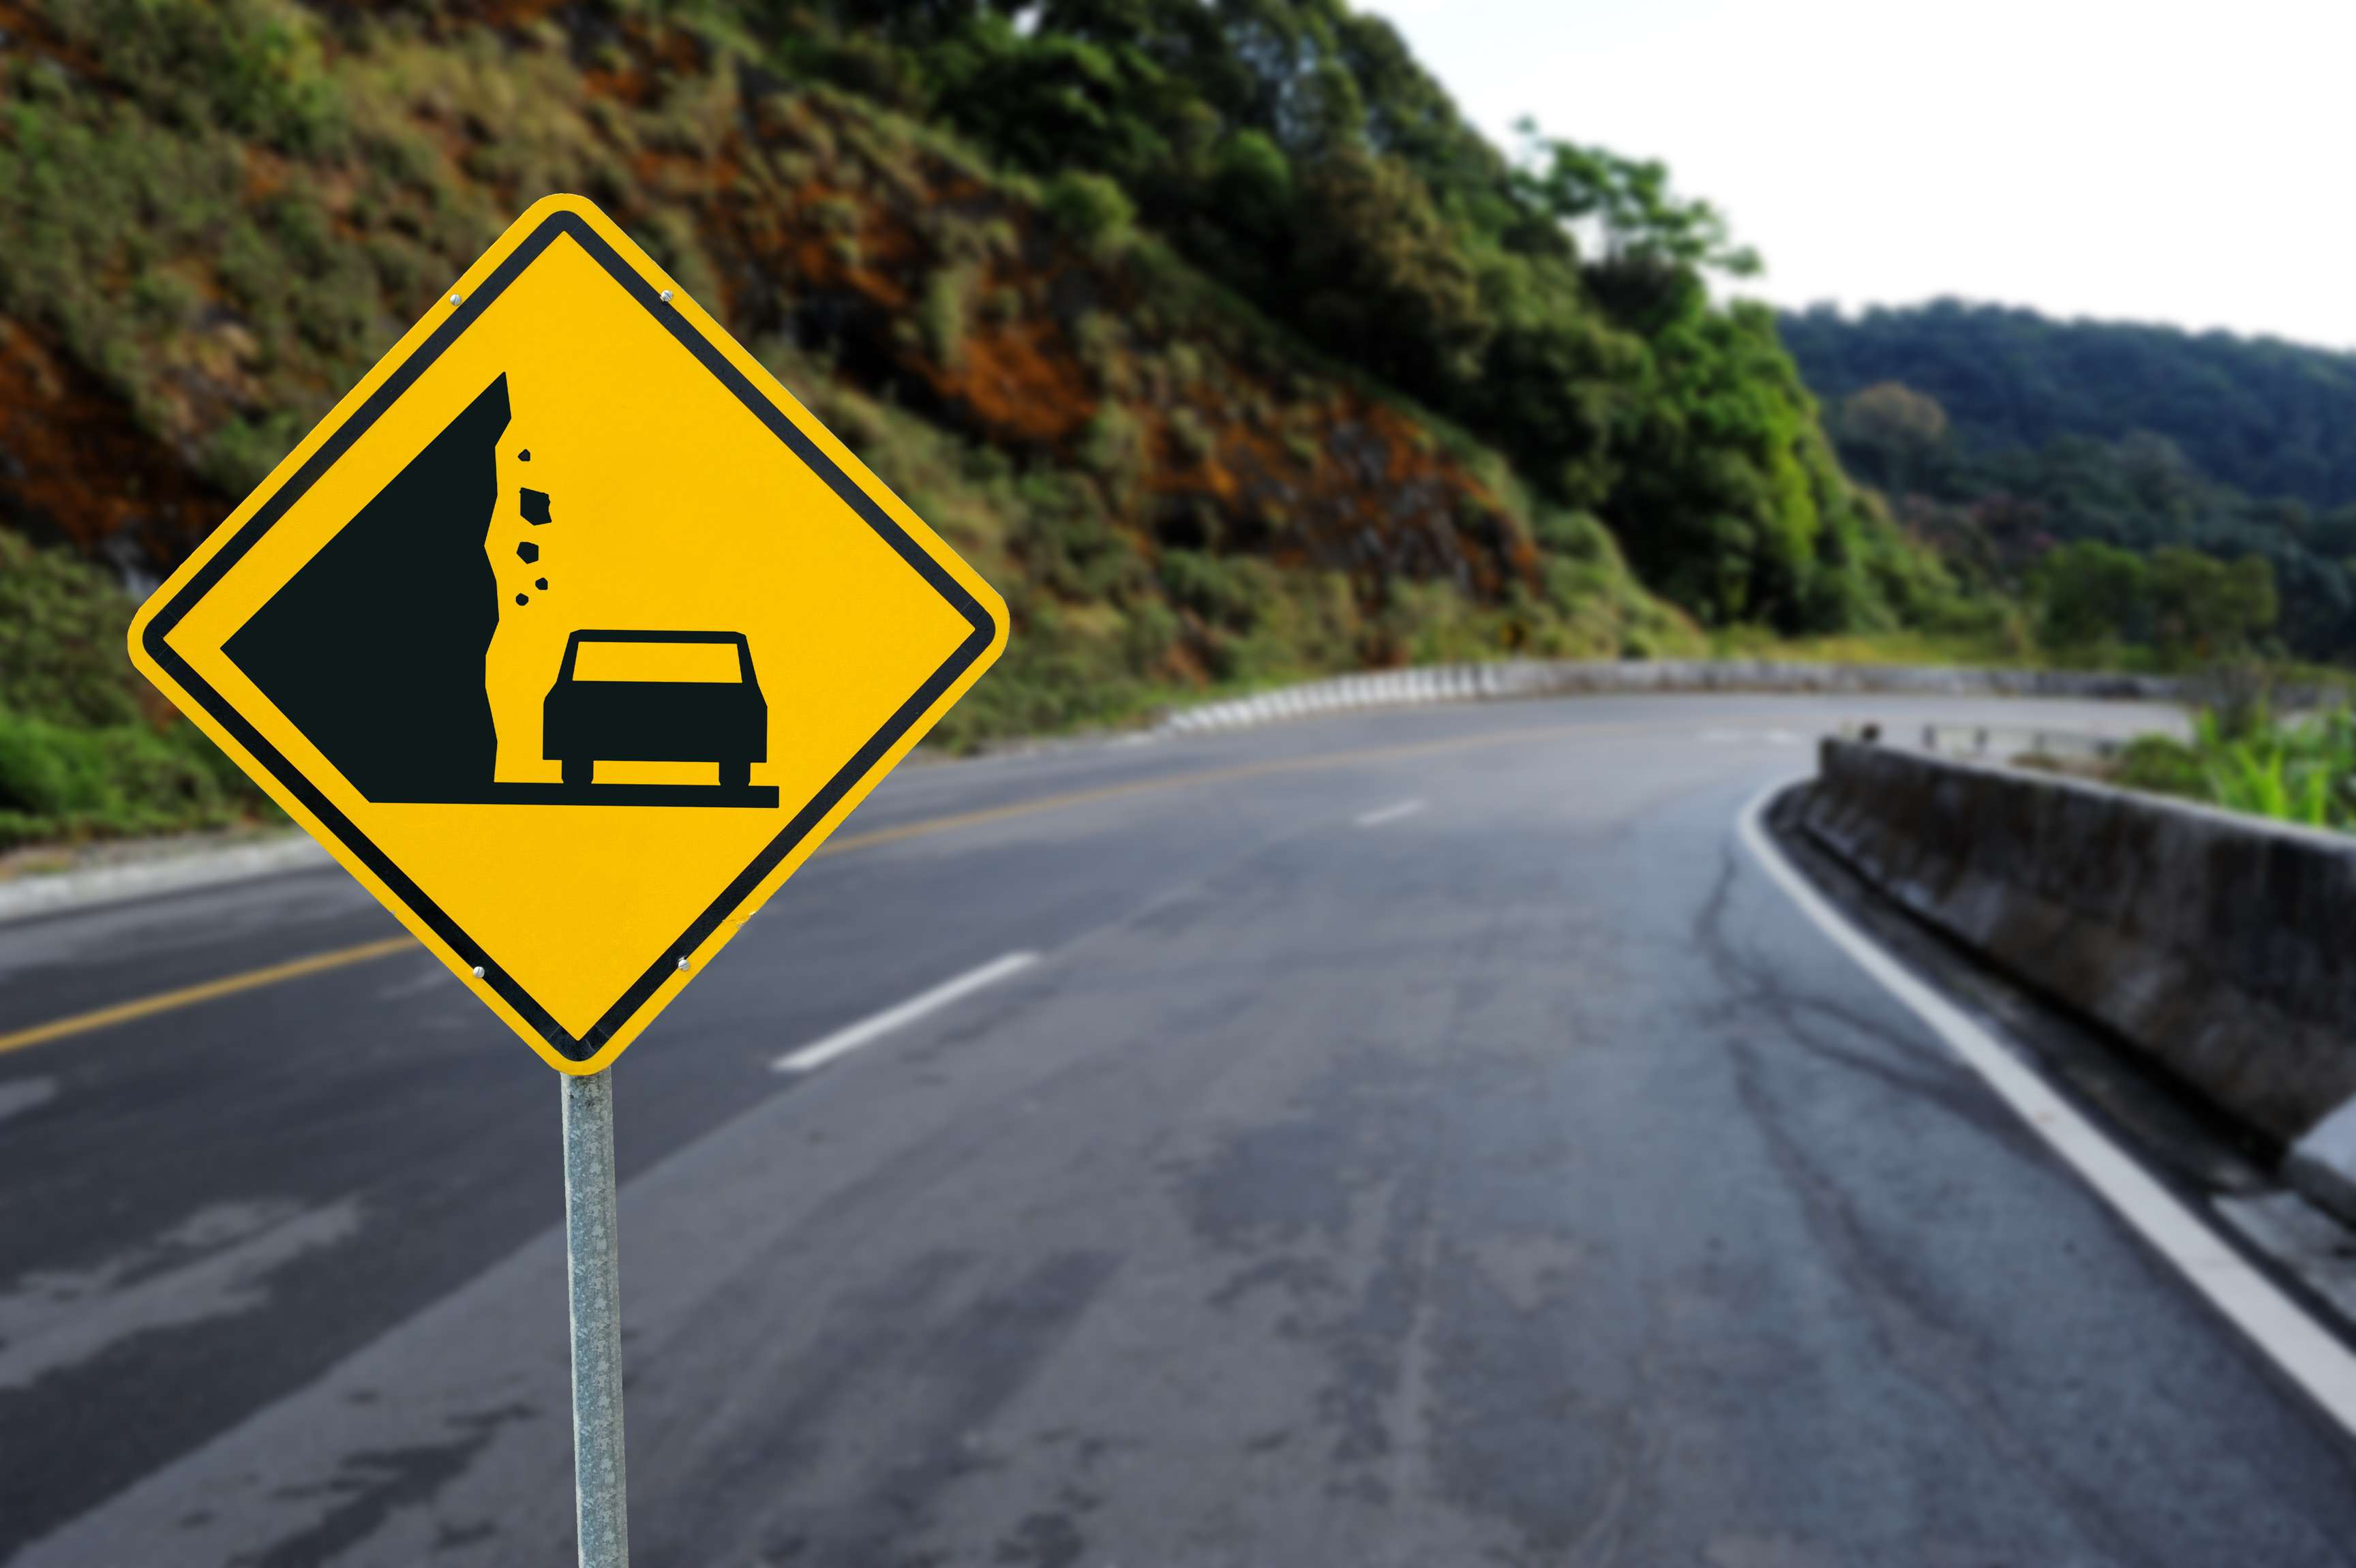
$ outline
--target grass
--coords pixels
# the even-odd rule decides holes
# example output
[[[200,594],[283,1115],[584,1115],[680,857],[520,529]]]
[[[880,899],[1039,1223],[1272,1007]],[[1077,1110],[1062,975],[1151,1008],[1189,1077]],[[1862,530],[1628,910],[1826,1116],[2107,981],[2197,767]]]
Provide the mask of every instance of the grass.
[[[0,850],[26,844],[151,834],[229,826],[275,813],[213,744],[191,726],[177,721],[162,728],[143,722],[91,728],[0,713]]]
[[[39,549],[0,529],[0,851],[27,843],[164,832],[224,826],[276,811],[208,739],[160,708],[130,666],[124,644],[134,605],[110,575],[62,551]]]
[[[2055,662],[2025,639],[1999,632],[1954,633],[1911,629],[1794,638],[1781,637],[1766,628],[1748,626],[1719,629],[1709,636],[1708,656],[1720,659],[1751,659],[1843,664],[2019,669],[2046,666]]]

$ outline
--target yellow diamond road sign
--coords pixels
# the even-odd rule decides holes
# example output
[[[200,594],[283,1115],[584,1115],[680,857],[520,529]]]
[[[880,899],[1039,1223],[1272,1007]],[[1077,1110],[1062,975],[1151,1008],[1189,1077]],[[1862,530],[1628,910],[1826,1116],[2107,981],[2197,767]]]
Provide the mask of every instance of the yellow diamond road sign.
[[[130,635],[137,665],[552,1065],[571,1074],[601,1070],[665,1006],[997,657],[1006,635],[999,596],[591,203],[555,196],[528,211],[142,608]]]

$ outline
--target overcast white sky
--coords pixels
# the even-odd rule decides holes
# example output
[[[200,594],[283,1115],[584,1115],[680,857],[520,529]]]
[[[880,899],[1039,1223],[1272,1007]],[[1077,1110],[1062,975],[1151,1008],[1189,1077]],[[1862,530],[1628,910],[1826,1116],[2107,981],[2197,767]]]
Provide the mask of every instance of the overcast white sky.
[[[1741,288],[1783,305],[1906,303],[1943,295],[2030,306],[2053,315],[2169,322],[2356,349],[2356,0],[2211,0],[2206,5],[2061,0],[1359,0],[1394,21],[1472,119],[1508,147],[1514,120],[1533,113],[1551,134],[1668,162],[1680,190],[1713,199],[1767,262],[1766,276]]]

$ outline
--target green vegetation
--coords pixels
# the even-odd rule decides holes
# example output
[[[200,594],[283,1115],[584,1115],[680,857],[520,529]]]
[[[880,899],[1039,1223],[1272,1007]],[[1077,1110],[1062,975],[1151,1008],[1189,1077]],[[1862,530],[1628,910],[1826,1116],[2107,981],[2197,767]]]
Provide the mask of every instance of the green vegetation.
[[[2188,464],[2223,486],[2254,496],[2294,498],[2319,510],[2356,501],[2356,356],[2258,338],[2135,324],[2051,320],[2031,311],[1943,301],[1917,307],[1872,309],[1850,318],[1826,306],[1780,317],[1783,337],[1813,389],[1830,405],[1875,384],[1899,381],[1942,404],[1967,451],[2042,447],[2064,436],[2114,444],[2141,433],[2172,443]]]
[[[940,732],[948,744],[1137,717],[1181,694],[1421,659],[1658,656],[1783,645],[1843,656],[2035,660],[2041,631],[2115,659],[2171,660],[2269,640],[2255,575],[2222,566],[2240,609],[2219,619],[2196,569],[2150,563],[2123,588],[2092,566],[2024,608],[2033,550],[1987,566],[1931,480],[1883,499],[1851,484],[1769,312],[1713,302],[1706,275],[1755,268],[1714,208],[1679,193],[1662,166],[1527,131],[1511,151],[1483,141],[1385,23],[1334,0],[1057,0],[1027,9],[972,0],[616,0],[465,6],[430,0],[364,7],[278,0],[56,0],[12,10],[0,112],[0,525],[135,575],[172,566],[522,208],[551,189],[594,198],[1008,595],[1016,620],[1010,653]],[[253,804],[210,772],[172,772],[203,744],[130,706],[119,668],[102,677],[18,651],[0,680],[17,744],[0,767],[12,833],[208,820]],[[2311,586],[2272,551],[2286,641],[2304,649]],[[98,628],[128,613],[91,577],[75,592]]]
[[[1007,587],[1019,617],[1012,653],[952,726],[955,741],[1130,715],[1173,692],[1415,658],[1694,651],[1704,626],[1828,635],[1985,627],[1992,616],[1847,484],[1765,313],[1711,305],[1701,271],[1751,266],[1708,207],[1676,196],[1661,167],[1531,135],[1517,162],[1474,134],[1386,24],[1330,1],[1049,5],[1024,28],[989,5],[901,4],[811,11],[754,2],[515,8],[511,26],[460,25],[432,5],[308,8],[285,0],[54,0],[9,59],[0,156],[0,317],[112,399],[154,457],[226,510],[514,211],[548,188],[596,197],[813,403]],[[48,489],[0,485],[0,522],[161,568],[193,543],[66,452]]]
[[[2146,556],[2089,539],[2049,551],[2032,568],[2030,577],[2046,644],[2060,650],[2094,650],[2098,661],[2116,662],[2119,650],[2130,648],[2150,650],[2167,667],[2188,668],[2249,653],[2276,623],[2278,603],[2272,565],[2260,555],[2245,555],[2229,564],[2179,546],[2161,546]]]
[[[1711,304],[1702,272],[1757,270],[1709,205],[1676,196],[1663,166],[1541,136],[1532,125],[1515,159],[1474,133],[1386,22],[1330,0],[1053,0],[1020,27],[1006,7],[903,0],[815,8],[807,28],[766,29],[766,6],[713,5],[791,72],[830,80],[959,132],[1004,166],[1049,179],[1049,210],[1064,227],[1122,227],[1128,204],[1195,266],[1302,330],[1323,350],[1448,417],[1510,459],[1539,501],[1591,514],[1614,532],[1644,582],[1706,626],[1761,622],[1784,633],[1847,631],[1986,616],[1959,598],[1941,565],[1858,498],[1843,478],[1767,312]]]
[[[1784,338],[1833,416],[1828,422],[1847,470],[1882,492],[1903,525],[1936,544],[1964,579],[1985,591],[2042,597],[2043,628],[2065,658],[2137,657],[2173,666],[2242,641],[2313,660],[2350,661],[2356,650],[2356,356],[2156,328],[2049,321],[2025,311],[1967,307],[1949,302],[1912,310],[1875,310],[1851,321],[1826,309],[1781,318]],[[2146,558],[2156,594],[2192,575],[2184,552],[2239,564],[2236,614],[2262,601],[2252,557],[2266,564],[2279,613],[2233,628],[2165,625],[2166,607],[2141,602],[2115,553]]]
[[[184,724],[164,721],[146,700],[123,649],[132,605],[110,576],[55,550],[37,550],[11,532],[0,529],[0,850],[33,841],[220,826],[269,808],[209,741]]]
[[[1531,514],[1544,576],[1484,604],[1441,582],[1397,582],[1383,603],[1369,607],[1346,572],[1280,566],[1258,553],[1149,544],[1121,526],[1113,499],[1137,431],[1101,419],[1088,431],[1076,464],[1013,466],[999,448],[962,438],[893,403],[813,377],[798,354],[772,346],[771,369],[805,392],[816,413],[856,446],[877,472],[961,550],[988,564],[1023,628],[998,666],[935,732],[954,749],[998,737],[1140,720],[1189,693],[1252,687],[1357,664],[1369,646],[1406,661],[1481,660],[1506,648],[1542,658],[1698,653],[1702,643],[1688,622],[1638,586],[1610,532],[1590,516],[1539,506]]]
[[[2313,827],[2356,831],[2356,715],[2344,707],[2286,725],[2274,723],[2262,707],[2235,720],[2207,710],[2196,716],[2194,737],[2190,743],[2161,736],[2140,736],[2126,749],[2113,776],[2117,783]]]
[[[2036,630],[2055,657],[2075,662],[2121,662],[2175,669],[2244,652],[2340,661],[2356,653],[2356,574],[2334,552],[2342,542],[2356,551],[2356,507],[2340,518],[2308,519],[2297,503],[2254,503],[2202,480],[2165,441],[2140,435],[2113,446],[2066,436],[2041,449],[1976,454],[1964,448],[1939,403],[1893,381],[1849,395],[1830,421],[1847,469],[1881,488],[1897,517],[1940,549],[1958,576],[1987,596],[2021,598],[2036,618]]]

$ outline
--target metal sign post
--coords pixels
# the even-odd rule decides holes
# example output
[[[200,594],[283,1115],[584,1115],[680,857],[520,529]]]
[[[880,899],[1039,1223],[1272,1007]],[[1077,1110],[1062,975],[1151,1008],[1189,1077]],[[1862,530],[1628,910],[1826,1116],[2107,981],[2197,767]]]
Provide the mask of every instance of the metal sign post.
[[[611,1069],[592,1075],[561,1076],[571,1316],[576,1504],[580,1568],[626,1568],[628,1559],[616,1178],[614,1158]]]

